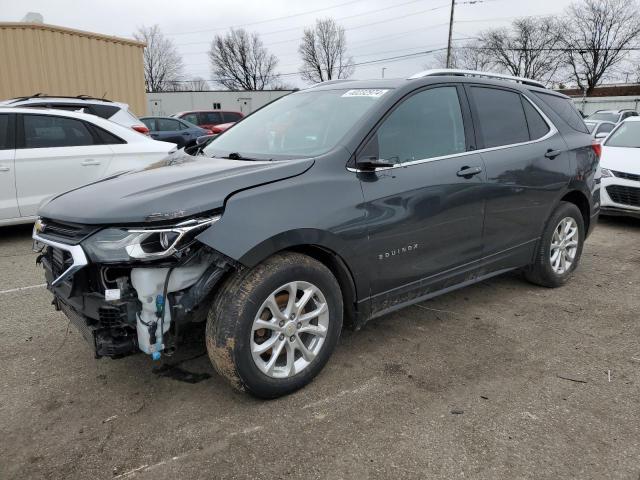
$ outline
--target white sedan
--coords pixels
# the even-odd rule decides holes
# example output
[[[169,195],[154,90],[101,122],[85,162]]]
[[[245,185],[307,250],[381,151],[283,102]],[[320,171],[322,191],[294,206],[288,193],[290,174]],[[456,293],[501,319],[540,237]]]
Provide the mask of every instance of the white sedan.
[[[34,220],[38,206],[46,198],[87,184],[116,173],[143,168],[163,158],[175,148],[174,144],[154,140],[131,129],[93,115],[70,111],[13,107],[0,107],[0,225],[28,223]]]
[[[634,216],[640,218],[640,117],[631,117],[617,126],[602,144],[602,151],[600,163],[602,180],[601,197],[602,214]]]

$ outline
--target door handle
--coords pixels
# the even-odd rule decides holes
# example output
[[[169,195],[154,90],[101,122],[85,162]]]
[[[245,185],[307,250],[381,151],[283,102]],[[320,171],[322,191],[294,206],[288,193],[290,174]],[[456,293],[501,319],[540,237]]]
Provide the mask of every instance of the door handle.
[[[483,171],[482,167],[478,166],[467,166],[463,167],[457,172],[457,176],[469,179],[476,175],[481,173]]]
[[[88,159],[82,162],[81,163],[82,166],[92,166],[99,165],[102,163],[98,160]]]
[[[549,159],[553,159],[560,155],[563,152],[560,150],[555,150],[549,149],[544,155],[545,157]]]
[[[5,172],[10,170],[10,167],[0,165],[0,172]]]

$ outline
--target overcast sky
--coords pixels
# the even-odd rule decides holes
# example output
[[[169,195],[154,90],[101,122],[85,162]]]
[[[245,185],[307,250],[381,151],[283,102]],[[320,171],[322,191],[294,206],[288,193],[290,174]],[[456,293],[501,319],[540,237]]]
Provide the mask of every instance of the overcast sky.
[[[234,0],[108,0],[104,1],[86,0],[0,0],[0,21],[20,21],[27,12],[40,12],[46,23],[130,38],[138,26],[158,24],[164,33],[173,40],[183,55],[186,75],[212,79],[206,53],[214,35],[224,32],[231,26],[240,26],[259,33],[266,47],[279,58],[278,72],[284,74],[297,72],[300,66],[297,51],[303,28],[313,24],[316,18],[333,17],[345,28],[349,50],[355,62],[359,63],[445,47],[447,40],[450,0]],[[454,31],[454,38],[462,39],[472,37],[483,29],[508,25],[511,20],[519,16],[540,15],[560,15],[571,0],[475,0],[457,0]],[[380,78],[383,66],[387,77],[405,77],[422,69],[429,61],[429,55],[405,59],[387,60],[378,63],[358,66],[353,78]],[[282,80],[297,86],[304,85],[296,75],[284,75]]]

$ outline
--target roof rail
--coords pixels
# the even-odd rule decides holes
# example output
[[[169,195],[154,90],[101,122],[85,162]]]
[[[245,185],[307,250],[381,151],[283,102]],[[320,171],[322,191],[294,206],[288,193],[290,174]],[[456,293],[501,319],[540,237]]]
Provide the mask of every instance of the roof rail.
[[[11,103],[15,103],[21,101],[28,100],[34,98],[44,98],[42,99],[51,98],[75,99],[84,100],[97,100],[112,103],[112,100],[104,98],[99,98],[84,94],[75,96],[53,95],[49,95],[42,93],[38,93],[26,96],[18,97],[11,99]]]
[[[513,81],[528,85],[542,88],[546,88],[544,84],[536,80],[497,73],[485,72],[471,70],[451,69],[433,69],[431,70],[427,70],[420,72],[408,77],[408,79],[416,79],[431,76],[444,76],[448,75],[455,76],[466,76],[492,78]]]
[[[315,88],[321,86],[335,84],[354,81],[353,79],[337,79],[333,80],[329,80],[317,83],[307,88],[310,89]]]

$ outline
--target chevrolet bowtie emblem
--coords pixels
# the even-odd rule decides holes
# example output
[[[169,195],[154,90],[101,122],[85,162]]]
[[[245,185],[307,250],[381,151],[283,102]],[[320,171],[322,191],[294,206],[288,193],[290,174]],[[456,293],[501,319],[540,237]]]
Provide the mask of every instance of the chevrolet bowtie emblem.
[[[37,219],[34,226],[36,232],[38,233],[42,233],[44,232],[46,228],[46,224],[40,219]]]

